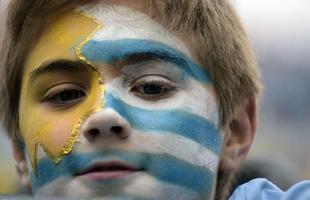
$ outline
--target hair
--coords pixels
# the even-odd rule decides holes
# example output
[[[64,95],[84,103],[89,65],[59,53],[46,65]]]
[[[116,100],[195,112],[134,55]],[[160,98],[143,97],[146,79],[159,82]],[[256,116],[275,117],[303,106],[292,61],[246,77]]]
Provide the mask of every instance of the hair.
[[[261,80],[259,71],[246,34],[233,7],[228,0],[147,0],[145,2],[148,7],[150,15],[171,30],[183,33],[189,34],[191,41],[202,65],[207,69],[213,81],[217,97],[219,102],[220,122],[220,129],[227,126],[237,108],[243,104],[245,99],[252,97],[259,99],[261,88]],[[21,86],[21,81],[25,59],[30,50],[48,23],[49,18],[53,13],[63,11],[79,4],[84,3],[80,0],[11,0],[7,15],[6,29],[1,50],[0,77],[0,113],[3,125],[11,138],[13,139],[17,137],[19,132],[19,102]],[[216,199],[226,199],[229,191],[233,175],[230,173],[219,172],[217,182]]]

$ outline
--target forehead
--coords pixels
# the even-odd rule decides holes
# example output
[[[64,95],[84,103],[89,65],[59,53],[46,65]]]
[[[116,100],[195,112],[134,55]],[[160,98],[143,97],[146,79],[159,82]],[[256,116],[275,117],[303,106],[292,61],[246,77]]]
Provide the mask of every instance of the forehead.
[[[98,25],[88,18],[81,15],[76,12],[71,11],[61,15],[56,16],[52,21],[46,28],[42,35],[34,47],[31,51],[26,61],[26,72],[39,66],[44,62],[60,59],[71,59],[75,57],[75,52],[74,50],[78,44],[82,42]]]
[[[77,8],[64,14],[58,15],[52,19],[50,24],[47,27],[35,46],[31,51],[26,61],[26,72],[37,67],[42,63],[58,59],[68,59],[75,60],[81,58],[79,55],[81,48],[86,44],[88,40],[97,41],[113,41],[127,39],[137,40],[138,39],[147,41],[148,40],[164,44],[175,49],[188,57],[192,57],[191,53],[185,44],[174,34],[144,13],[122,6],[110,5],[98,2],[96,3],[91,3]]]
[[[107,5],[103,4],[89,4],[80,8],[82,12],[89,16],[93,16],[97,20],[103,24],[103,28],[97,32],[92,38],[94,40],[99,40],[103,38],[106,40],[116,40],[125,38],[132,39],[137,39],[150,40],[162,43],[172,47],[188,56],[190,55],[190,53],[185,45],[177,38],[175,34],[170,31],[144,13],[136,10],[129,9],[128,7]]]

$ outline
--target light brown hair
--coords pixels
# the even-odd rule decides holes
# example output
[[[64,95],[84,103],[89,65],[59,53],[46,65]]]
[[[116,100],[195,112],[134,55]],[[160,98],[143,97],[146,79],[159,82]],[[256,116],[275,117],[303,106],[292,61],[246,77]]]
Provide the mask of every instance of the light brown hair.
[[[177,32],[186,33],[191,36],[191,42],[195,47],[196,52],[204,67],[209,71],[210,75],[213,80],[215,89],[220,106],[220,128],[226,127],[233,115],[236,109],[249,97],[259,98],[261,87],[261,83],[260,74],[245,32],[235,11],[228,0],[149,0],[144,2],[148,5],[150,15],[170,29]],[[49,16],[56,12],[72,7],[82,2],[79,0],[12,0],[9,7],[5,35],[1,49],[0,78],[0,114],[3,121],[3,126],[12,138],[15,138],[19,132],[18,124],[19,116],[18,116],[21,81],[25,59],[31,48],[48,22]],[[216,199],[225,199],[227,194],[232,177],[232,175],[219,172],[217,186]]]

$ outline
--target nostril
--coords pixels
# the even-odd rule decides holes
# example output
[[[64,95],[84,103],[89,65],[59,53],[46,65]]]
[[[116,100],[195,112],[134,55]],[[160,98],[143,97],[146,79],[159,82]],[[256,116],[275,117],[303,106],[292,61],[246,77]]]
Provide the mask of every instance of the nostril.
[[[88,132],[89,137],[93,139],[97,137],[100,133],[100,131],[99,130],[94,128],[95,129],[90,129]]]
[[[111,132],[117,134],[121,134],[123,132],[123,128],[120,126],[112,126],[110,129]]]
[[[127,138],[130,134],[130,133],[127,127],[125,125],[123,126],[113,126],[110,128],[110,132],[113,134],[117,135],[118,137],[123,139]]]

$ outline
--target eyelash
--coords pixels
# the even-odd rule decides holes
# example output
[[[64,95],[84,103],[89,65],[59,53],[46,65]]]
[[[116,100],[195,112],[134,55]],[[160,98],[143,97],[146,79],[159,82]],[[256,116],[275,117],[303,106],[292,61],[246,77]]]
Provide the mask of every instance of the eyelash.
[[[50,89],[47,93],[47,94],[42,100],[42,102],[45,102],[55,107],[64,108],[70,107],[71,106],[82,100],[86,95],[85,91],[80,87],[78,86],[57,86],[54,88]],[[59,89],[58,88],[58,87],[63,87]],[[66,96],[61,96],[63,95],[68,95]]]
[[[171,96],[176,90],[177,89],[175,85],[168,79],[162,76],[154,75],[149,75],[141,77],[130,84],[130,92],[131,92],[135,95],[145,100],[151,101],[155,101],[167,98]],[[148,93],[144,90],[149,90],[150,94],[146,94]]]
[[[138,97],[145,100],[152,101],[156,101],[170,97],[177,89],[173,82],[167,78],[159,75],[146,75],[148,76],[143,76],[135,80],[129,84],[129,91]],[[50,105],[54,107],[63,108],[67,108],[72,106],[81,101],[86,95],[85,90],[81,87],[76,85],[70,84],[66,84],[62,85],[56,86],[47,91],[45,96],[41,101]]]

